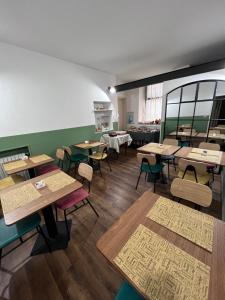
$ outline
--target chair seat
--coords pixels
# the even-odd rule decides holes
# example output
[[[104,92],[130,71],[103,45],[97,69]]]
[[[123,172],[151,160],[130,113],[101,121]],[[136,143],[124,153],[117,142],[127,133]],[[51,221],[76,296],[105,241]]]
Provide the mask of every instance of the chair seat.
[[[198,175],[197,176],[198,183],[205,184],[207,184],[210,180],[211,178],[212,180],[212,176],[211,174],[207,174],[202,176]],[[196,182],[195,176],[193,172],[187,171],[185,175],[184,179],[189,180],[195,182]],[[178,176],[179,178],[183,178],[184,173],[183,171],[179,171]]]
[[[77,153],[79,154],[73,154],[70,156],[70,160],[73,162],[80,162],[88,160],[88,156],[85,155],[81,153]]]
[[[40,224],[41,220],[39,214],[35,214],[22,220],[8,227],[5,223],[4,218],[0,218],[0,249],[4,248],[5,247],[14,241],[18,239],[27,233],[34,229]]]
[[[1,190],[10,186],[14,185],[15,183],[12,177],[11,176],[7,176],[9,177],[6,177],[0,180],[0,190]]]
[[[105,153],[102,154],[101,152],[98,152],[92,155],[89,155],[89,159],[90,158],[97,160],[102,160],[106,158],[107,156],[107,154]]]
[[[144,300],[144,298],[140,295],[138,293],[128,282],[124,282],[120,288],[120,289],[116,296],[115,300]]]
[[[50,172],[55,171],[53,170],[58,170],[59,168],[58,166],[54,165],[43,165],[45,166],[41,166],[36,168],[37,172],[38,175],[42,175],[47,173]]]
[[[89,195],[89,193],[85,190],[82,188],[81,188],[64,197],[58,201],[57,202],[56,204],[57,208],[64,210],[70,208],[79,203],[83,200],[87,198]]]
[[[163,164],[159,163],[158,163],[154,165],[150,165],[150,166],[147,164],[142,164],[141,169],[142,172],[153,173],[153,174],[160,173],[162,170],[164,166]]]
[[[169,155],[171,156],[161,156],[161,160],[164,161],[173,160],[175,158],[174,155]]]
[[[25,178],[22,176],[15,174],[11,175],[11,176],[15,184],[25,181]]]

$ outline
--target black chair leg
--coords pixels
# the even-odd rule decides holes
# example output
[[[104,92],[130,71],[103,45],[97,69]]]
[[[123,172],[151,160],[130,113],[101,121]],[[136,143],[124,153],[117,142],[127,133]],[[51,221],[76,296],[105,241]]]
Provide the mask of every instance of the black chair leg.
[[[22,245],[23,241],[22,237],[19,238]]]
[[[38,225],[37,230],[42,236],[44,240],[49,252],[51,252],[51,248],[49,242],[48,244],[48,240],[45,235],[40,225]]]
[[[99,216],[99,215],[89,200],[86,198],[87,201],[90,206],[95,213],[98,218]]]
[[[169,160],[167,161],[168,165],[168,180],[170,178],[169,167],[170,167]]]
[[[176,170],[175,157],[173,160],[173,165],[175,170],[176,172]]]
[[[136,187],[136,191],[139,183],[139,182],[142,172],[140,172],[137,182]]]
[[[55,206],[55,216],[57,222],[58,220],[58,212],[56,204]]]
[[[110,163],[108,157],[107,157],[106,161],[107,161],[110,171],[112,171]]]
[[[0,250],[0,267],[1,269],[1,264],[2,252],[2,247]]]
[[[64,210],[64,215],[66,230],[67,232],[68,240],[70,240],[70,234],[68,222],[66,214],[66,210]]]
[[[148,173],[146,171],[145,177],[145,181],[147,181],[147,177]]]
[[[100,160],[99,162],[99,169],[101,177],[103,177],[102,174]]]

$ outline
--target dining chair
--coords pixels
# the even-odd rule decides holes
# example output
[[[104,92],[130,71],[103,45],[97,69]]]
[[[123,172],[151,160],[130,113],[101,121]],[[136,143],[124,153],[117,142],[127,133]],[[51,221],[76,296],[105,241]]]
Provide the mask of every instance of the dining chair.
[[[195,204],[195,208],[199,210],[200,210],[200,207],[208,207],[211,205],[212,201],[212,191],[208,186],[188,180],[179,178],[175,178],[172,183],[171,186],[171,193],[175,198],[182,199],[189,201]]]
[[[138,293],[126,280],[121,286],[115,298],[115,300],[144,300],[144,298],[140,295]]]
[[[168,166],[168,180],[170,176],[169,171],[170,161],[173,165],[176,172],[175,156],[173,155],[168,156],[162,155],[161,158],[162,162],[166,162]],[[178,146],[178,140],[174,139],[165,138],[163,141],[164,146],[165,145],[169,145]]]
[[[40,225],[41,220],[40,215],[36,213],[20,221],[19,221],[15,224],[8,226],[5,223],[4,218],[0,218],[0,267],[1,265],[1,258],[2,258],[10,253],[18,247],[23,243],[30,239],[33,235],[27,238],[28,239],[23,239],[23,236],[28,233],[36,229],[38,234],[39,233],[40,233],[44,240],[49,251],[51,253],[51,249],[47,239]],[[3,248],[18,240],[20,240],[20,244],[14,247],[2,256],[2,252]]]
[[[40,166],[36,168],[36,172],[37,176],[38,176],[51,172],[55,170],[59,170],[59,167],[57,165],[51,164],[46,165]]]
[[[58,164],[59,168],[63,169],[64,161],[65,153],[63,149],[59,148],[56,150],[56,157],[58,161]]]
[[[83,182],[86,180],[88,184],[88,191],[87,191],[83,188],[81,188],[64,197],[58,201],[57,202],[55,206],[56,218],[57,221],[58,217],[58,212],[57,214],[58,209],[63,210],[64,214],[65,224],[67,232],[68,237],[68,241],[70,238],[70,234],[67,216],[75,211],[88,204],[92,209],[95,213],[98,218],[99,216],[97,212],[91,203],[88,198],[90,193],[92,177],[93,177],[93,168],[89,165],[84,163],[80,163],[78,169],[78,173],[81,177]]]
[[[220,145],[218,143],[210,142],[202,142],[199,144],[199,148],[202,149],[212,150],[216,151],[220,151]],[[218,167],[214,164],[207,164],[207,168],[210,173],[211,171],[213,178],[213,182],[214,180],[214,174],[218,174],[220,173],[220,169],[221,169],[219,165]]]
[[[93,155],[89,155],[89,158],[96,162],[97,162],[98,168],[100,172],[101,177],[102,176],[101,167],[101,161],[106,161],[109,167],[109,170],[112,171],[111,166],[109,160],[108,149],[108,145],[106,144],[102,144],[104,145],[100,145],[97,152],[92,154]]]
[[[206,185],[208,185],[211,179],[212,179],[212,175],[207,171],[207,165],[204,163],[180,158],[178,164],[179,169],[178,176],[180,178],[199,183]]]
[[[79,153],[73,154],[71,148],[67,146],[63,146],[63,148],[65,152],[66,157],[69,162],[69,165],[68,170],[72,169],[71,168],[71,166],[73,163],[76,171],[76,166],[80,165],[78,164],[82,162],[87,162],[88,160],[88,156],[81,153]]]
[[[153,154],[147,154],[137,153],[137,159],[140,164],[140,173],[137,181],[136,188],[137,190],[142,173],[146,173],[145,180],[149,174],[151,174],[153,178],[154,186],[154,191],[155,193],[155,188],[157,176],[163,176],[162,171],[164,166],[161,162],[157,162],[156,160],[156,156]]]

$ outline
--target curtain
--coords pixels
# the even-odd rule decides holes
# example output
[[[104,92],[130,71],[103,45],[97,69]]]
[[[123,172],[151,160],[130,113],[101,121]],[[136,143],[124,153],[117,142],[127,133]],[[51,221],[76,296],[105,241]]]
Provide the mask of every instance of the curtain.
[[[151,85],[147,87],[147,98],[145,106],[145,122],[149,122],[154,121],[157,119],[161,119],[162,107],[163,86],[163,84],[162,83],[159,84]]]

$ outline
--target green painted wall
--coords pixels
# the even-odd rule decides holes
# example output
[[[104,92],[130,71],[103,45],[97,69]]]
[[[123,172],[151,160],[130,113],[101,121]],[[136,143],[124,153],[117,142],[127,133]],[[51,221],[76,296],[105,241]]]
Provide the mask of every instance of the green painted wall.
[[[5,137],[0,138],[0,152],[10,149],[26,146],[28,146],[32,155],[43,153],[49,154],[54,157],[55,155],[56,148],[61,147],[64,145],[73,145],[80,142],[87,140],[99,140],[102,134],[95,132],[95,125],[91,125],[89,126],[79,127],[73,128],[50,131],[42,132],[20,135]],[[118,130],[118,122],[113,123],[114,130]]]

